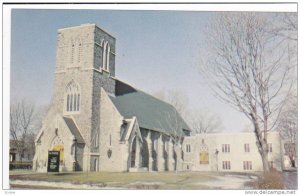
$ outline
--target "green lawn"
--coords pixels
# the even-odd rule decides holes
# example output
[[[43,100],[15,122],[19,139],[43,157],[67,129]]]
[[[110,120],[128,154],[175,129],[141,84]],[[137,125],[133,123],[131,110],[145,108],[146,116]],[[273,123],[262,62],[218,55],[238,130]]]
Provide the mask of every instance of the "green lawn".
[[[120,173],[102,172],[98,173],[92,172],[86,173],[86,172],[50,174],[42,173],[35,173],[30,171],[28,172],[10,172],[10,179],[27,180],[39,181],[60,182],[67,182],[75,184],[90,184],[102,186],[117,187],[133,188],[144,189],[209,189],[209,187],[201,184],[201,182],[210,181],[215,179],[215,176],[222,175],[221,173],[185,172],[178,173],[170,172],[164,172],[156,173],[158,172],[130,173]]]

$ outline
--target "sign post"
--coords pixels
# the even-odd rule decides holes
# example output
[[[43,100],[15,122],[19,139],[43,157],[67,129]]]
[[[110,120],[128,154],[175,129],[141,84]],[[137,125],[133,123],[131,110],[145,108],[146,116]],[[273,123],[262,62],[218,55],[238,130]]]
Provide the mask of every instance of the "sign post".
[[[48,151],[48,161],[47,172],[59,172],[60,155],[60,152],[58,151]]]

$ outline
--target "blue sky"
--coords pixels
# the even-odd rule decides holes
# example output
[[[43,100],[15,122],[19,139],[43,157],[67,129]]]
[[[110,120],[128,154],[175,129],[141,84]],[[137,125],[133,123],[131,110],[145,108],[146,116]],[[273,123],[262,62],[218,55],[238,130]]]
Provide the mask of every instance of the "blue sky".
[[[245,129],[248,120],[241,114],[215,98],[197,68],[200,64],[201,50],[205,49],[205,28],[214,12],[155,11],[126,11],[82,10],[44,10],[15,9],[12,11],[11,46],[11,102],[25,98],[39,105],[49,104],[52,96],[53,91],[57,29],[88,23],[95,23],[100,27],[111,33],[117,39],[116,64],[116,77],[150,94],[163,90],[179,90],[187,95],[190,109],[206,109],[220,116],[223,121],[224,131],[240,131]]]

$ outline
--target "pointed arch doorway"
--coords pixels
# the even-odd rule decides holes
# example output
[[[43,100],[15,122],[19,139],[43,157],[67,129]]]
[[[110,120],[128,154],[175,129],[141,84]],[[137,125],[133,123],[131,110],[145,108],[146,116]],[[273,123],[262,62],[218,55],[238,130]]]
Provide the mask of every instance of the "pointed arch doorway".
[[[141,144],[141,145],[140,149],[137,149],[137,143],[136,137],[135,137],[132,142],[131,146],[130,155],[130,168],[147,168],[145,169],[146,171],[149,167],[149,150],[147,141],[144,138],[143,141]],[[140,155],[139,158],[139,162],[136,162],[138,158],[137,157],[136,155]]]

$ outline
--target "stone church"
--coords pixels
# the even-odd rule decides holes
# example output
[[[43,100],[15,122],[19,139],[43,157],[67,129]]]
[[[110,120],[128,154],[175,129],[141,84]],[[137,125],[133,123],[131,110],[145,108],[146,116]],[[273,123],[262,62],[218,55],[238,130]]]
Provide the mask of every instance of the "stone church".
[[[129,85],[115,77],[115,71],[116,41],[114,37],[94,24],[86,24],[81,26],[59,29],[58,35],[54,90],[51,106],[43,122],[42,128],[35,139],[36,151],[33,161],[33,170],[47,172],[48,151],[60,151],[60,171],[109,171],[113,172],[162,171],[231,171],[240,172],[259,171],[263,170],[261,158],[256,145],[256,138],[254,133],[219,133],[191,135],[191,130],[173,106]],[[278,132],[273,132],[268,135],[268,160],[271,167],[281,170],[286,168],[284,148]]]
[[[42,172],[47,170],[48,150],[60,151],[60,171],[112,171],[116,172],[137,171],[172,171],[180,168],[183,155],[178,143],[182,142],[184,136],[190,136],[190,130],[188,126],[173,106],[129,85],[115,77],[116,39],[104,30],[93,24],[87,24],[58,30],[54,91],[50,108],[43,122],[42,128],[35,139],[36,152],[33,162],[33,169]]]

